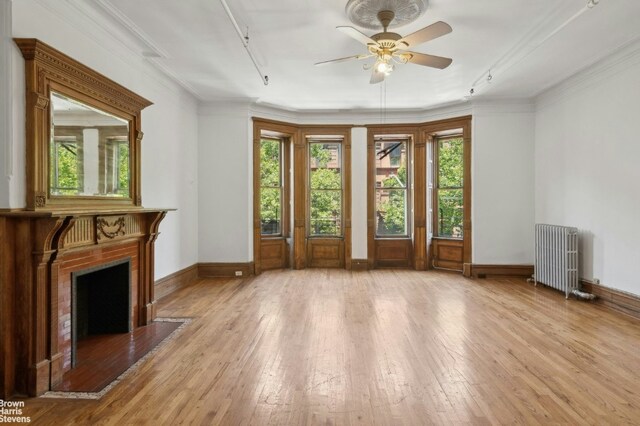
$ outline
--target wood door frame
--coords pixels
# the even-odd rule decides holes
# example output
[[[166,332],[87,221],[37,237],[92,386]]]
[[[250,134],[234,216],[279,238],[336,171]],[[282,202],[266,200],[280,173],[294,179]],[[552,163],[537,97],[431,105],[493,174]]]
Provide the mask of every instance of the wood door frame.
[[[427,144],[433,144],[434,135],[439,132],[461,128],[464,146],[463,173],[464,184],[463,191],[463,264],[471,264],[472,237],[471,232],[471,128],[472,116],[468,115],[429,122],[410,124],[400,124],[372,125],[366,126],[368,131],[367,140],[367,259],[369,269],[374,269],[378,266],[387,266],[377,264],[376,251],[375,222],[375,136],[387,134],[407,134],[413,136],[413,218],[413,237],[410,241],[412,246],[411,259],[413,268],[417,270],[426,270],[431,268],[431,251],[429,246],[428,229],[427,219],[427,173],[434,173],[434,170],[427,170]],[[408,253],[406,247],[399,247]],[[384,239],[392,241],[401,239]]]
[[[416,166],[422,157],[426,165],[426,158],[424,154],[424,143],[421,144],[422,148],[416,149],[419,144],[419,126],[415,124],[391,124],[387,125],[367,125],[367,241],[367,260],[369,269],[374,269],[379,266],[394,266],[394,262],[380,262],[376,255],[379,248],[388,251],[401,262],[401,258],[405,260],[408,266],[421,266],[426,263],[420,260],[424,258],[420,248],[415,245],[416,235],[424,230],[424,220],[417,216],[416,206],[427,203],[419,188],[423,188],[426,177],[424,173],[424,168],[419,170]],[[408,205],[409,210],[413,209],[414,213],[411,218],[412,233],[408,237],[392,238],[376,238],[375,225],[376,221],[375,200],[375,137],[383,135],[394,135],[399,134],[408,136],[410,140],[407,148],[410,152],[408,164],[410,179],[408,193],[411,201]]]
[[[439,133],[456,129],[462,129],[463,147],[463,236],[462,240],[450,240],[453,241],[461,241],[463,270],[467,267],[463,265],[470,265],[472,260],[472,236],[471,232],[472,228],[471,217],[472,201],[471,192],[472,184],[471,165],[472,141],[471,132],[472,116],[465,116],[427,123],[421,126],[422,138],[429,144],[433,146],[432,151],[434,155],[437,151],[435,145]],[[434,236],[437,228],[437,214],[432,214],[432,221],[431,226],[434,231]],[[431,267],[433,255],[429,249],[428,256],[428,268]],[[435,198],[437,194],[434,186],[433,190],[431,204],[435,205]],[[436,173],[437,162],[434,157],[433,168],[430,173]]]
[[[350,271],[352,258],[351,199],[351,133],[352,125],[307,125],[299,127],[301,146],[296,146],[296,151],[294,157],[294,168],[296,172],[295,179],[297,183],[295,190],[296,217],[294,221],[296,228],[303,227],[304,242],[299,235],[295,242],[294,252],[296,269],[300,269],[311,265],[309,242],[313,240],[319,243],[329,243],[329,240],[334,241],[342,240],[344,244],[340,254],[342,266]],[[344,228],[342,237],[321,238],[321,237],[309,237],[308,221],[309,211],[309,198],[308,148],[307,137],[334,135],[342,138],[343,210],[343,224]],[[304,188],[299,188],[302,182],[304,183]]]
[[[295,144],[298,134],[297,127],[284,123],[256,118],[252,118],[253,122],[253,233],[254,275],[261,274],[263,268],[262,255],[262,239],[260,213],[260,145],[263,132],[268,132],[283,140],[283,196],[282,217],[282,231],[281,236],[263,238],[272,242],[276,240],[282,240],[286,250],[286,240],[291,234],[290,223],[291,199],[290,194],[291,146]],[[287,263],[290,256],[287,254]]]

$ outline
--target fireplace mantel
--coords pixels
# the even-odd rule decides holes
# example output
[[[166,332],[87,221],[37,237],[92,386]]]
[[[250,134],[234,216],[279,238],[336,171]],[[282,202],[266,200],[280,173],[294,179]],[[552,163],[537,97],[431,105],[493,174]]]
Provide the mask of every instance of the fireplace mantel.
[[[136,267],[132,272],[132,292],[135,296],[132,313],[134,327],[148,325],[155,317],[156,302],[154,295],[154,246],[160,223],[170,209],[128,208],[124,209],[30,211],[26,210],[0,211],[0,301],[0,375],[3,398],[16,394],[40,395],[60,381],[67,366],[65,351],[67,320],[65,316],[71,302],[68,292],[68,276],[73,270],[126,256],[134,258]]]

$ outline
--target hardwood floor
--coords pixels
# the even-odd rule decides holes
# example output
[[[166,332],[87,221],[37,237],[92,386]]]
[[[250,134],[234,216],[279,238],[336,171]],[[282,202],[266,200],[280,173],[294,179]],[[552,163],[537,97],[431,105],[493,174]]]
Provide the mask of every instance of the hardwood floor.
[[[311,269],[300,271],[269,271],[258,277],[242,279],[208,279],[183,289],[160,302],[159,316],[195,317],[185,330],[98,401],[28,399],[24,411],[35,424],[274,424],[515,424],[638,424],[640,420],[640,321],[591,304],[565,299],[563,295],[543,287],[535,288],[521,280],[469,280],[453,273],[388,270],[354,273],[342,270]]]

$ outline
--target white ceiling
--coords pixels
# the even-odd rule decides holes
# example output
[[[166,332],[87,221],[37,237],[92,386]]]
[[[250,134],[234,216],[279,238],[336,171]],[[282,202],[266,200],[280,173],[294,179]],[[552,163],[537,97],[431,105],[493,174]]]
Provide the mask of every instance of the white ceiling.
[[[320,67],[313,66],[315,62],[366,52],[364,46],[335,30],[337,25],[352,25],[344,13],[345,0],[227,0],[241,28],[249,27],[251,48],[270,83],[266,87],[253,66],[219,0],[97,0],[95,7],[117,21],[143,42],[140,55],[161,56],[152,60],[204,101],[214,101],[232,98],[255,98],[259,102],[297,110],[379,108],[384,85],[369,85],[369,72],[362,69],[362,62],[353,61]],[[404,35],[440,20],[450,23],[453,33],[417,47],[416,51],[454,58],[453,64],[443,71],[410,64],[398,66],[386,83],[386,108],[425,108],[461,101],[476,81],[476,96],[521,98],[533,96],[640,37],[640,0],[601,0],[599,5],[581,14],[550,38],[550,34],[586,6],[586,0],[431,0],[425,14],[412,24],[393,30]],[[492,67],[492,84],[486,84],[486,72]]]

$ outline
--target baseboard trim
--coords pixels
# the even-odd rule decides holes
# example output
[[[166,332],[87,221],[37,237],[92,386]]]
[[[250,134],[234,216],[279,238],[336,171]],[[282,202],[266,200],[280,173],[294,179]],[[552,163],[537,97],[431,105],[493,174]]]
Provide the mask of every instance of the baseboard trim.
[[[531,277],[534,272],[534,265],[494,265],[472,264],[465,264],[464,275],[473,277],[474,278],[499,277]]]
[[[354,271],[366,271],[369,269],[368,266],[368,259],[352,259],[351,262],[351,270]]]
[[[254,262],[236,263],[213,263],[198,263],[198,275],[200,278],[211,277],[236,277],[236,271],[240,271],[242,273],[241,277],[245,277],[254,275]]]
[[[160,299],[180,289],[188,286],[197,280],[198,276],[198,264],[194,264],[190,266],[171,274],[156,281],[155,282],[154,291],[156,300]]]
[[[594,302],[615,310],[629,315],[640,320],[640,296],[629,293],[597,284],[595,284],[587,280],[581,279],[580,282],[582,290],[586,292],[591,293],[597,296]]]

